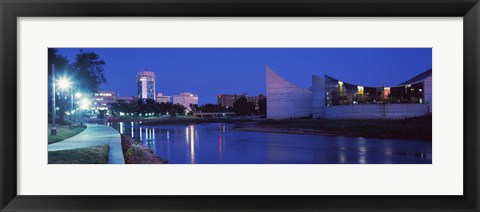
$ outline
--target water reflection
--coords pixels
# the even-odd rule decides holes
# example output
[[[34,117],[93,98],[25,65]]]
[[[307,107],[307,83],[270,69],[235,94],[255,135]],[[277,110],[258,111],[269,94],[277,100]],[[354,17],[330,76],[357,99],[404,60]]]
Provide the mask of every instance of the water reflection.
[[[219,129],[218,134],[218,154],[221,160],[223,152],[224,140],[225,125],[220,125],[218,129]]]
[[[194,126],[192,125],[189,126],[190,131],[189,136],[190,134],[189,138],[190,146],[190,157],[191,163],[195,163],[195,147],[194,130]],[[188,131],[188,128],[187,129]]]
[[[430,164],[432,160],[431,154],[432,150],[431,142],[417,141],[408,141],[392,139],[356,138],[341,136],[330,136],[283,134],[240,131],[235,130],[236,125],[215,123],[211,124],[183,125],[141,126],[137,123],[132,122],[128,124],[120,123],[111,124],[111,126],[118,129],[120,133],[130,136],[140,141],[153,152],[170,163],[210,164],[214,163],[235,164],[269,164],[273,163],[288,164],[367,164],[390,163],[410,164],[425,163]]]
[[[124,132],[124,123],[122,122],[119,123],[120,127],[119,125],[119,130],[120,134],[123,134]]]

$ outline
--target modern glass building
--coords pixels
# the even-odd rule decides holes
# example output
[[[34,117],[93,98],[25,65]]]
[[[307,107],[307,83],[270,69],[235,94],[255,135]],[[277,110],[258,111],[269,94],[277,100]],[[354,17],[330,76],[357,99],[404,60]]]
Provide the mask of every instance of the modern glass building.
[[[386,87],[372,87],[353,84],[341,81],[327,75],[325,75],[326,106],[358,104],[397,104],[401,103],[410,104],[422,104],[426,101],[431,101],[431,93],[425,93],[426,89],[425,88],[426,85],[431,86],[431,78],[432,70],[430,69],[398,85]],[[429,97],[430,94],[430,99],[425,99]]]
[[[373,87],[355,84],[342,81],[326,75],[324,77],[312,76],[312,88],[300,88],[284,79],[267,66],[266,70],[267,82],[267,118],[272,118],[276,119],[305,117],[311,115],[315,118],[382,118],[387,119],[406,118],[431,114],[432,110],[432,70],[430,69],[398,85]]]
[[[155,74],[154,72],[146,71],[142,71],[144,72],[139,72],[137,75],[137,87],[138,95],[137,93],[138,98],[145,99],[150,99],[155,100]]]

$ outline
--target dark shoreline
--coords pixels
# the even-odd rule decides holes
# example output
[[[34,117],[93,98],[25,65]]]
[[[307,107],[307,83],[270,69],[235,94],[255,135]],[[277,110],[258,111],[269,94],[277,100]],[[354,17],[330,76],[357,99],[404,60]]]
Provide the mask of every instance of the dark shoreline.
[[[426,117],[421,117],[406,119],[385,120],[371,119],[304,119],[282,120],[269,120],[259,121],[252,130],[272,131],[302,134],[311,134],[330,135],[356,137],[375,138],[384,138],[412,140],[422,140],[428,142],[432,141],[432,116],[424,116]]]
[[[130,137],[121,134],[122,151],[124,155],[125,163],[126,164],[166,164],[169,162],[166,160],[162,159],[156,155],[146,147],[144,146],[138,141]]]
[[[420,117],[407,119],[385,120],[380,120],[372,119],[368,120],[362,119],[294,119],[274,120],[249,117],[233,118],[171,118],[149,119],[128,119],[108,120],[111,121],[122,121],[126,122],[133,121],[141,121],[143,126],[168,125],[200,124],[207,123],[228,123],[240,125],[236,130],[243,131],[251,131],[277,133],[300,134],[356,137],[394,139],[415,140],[421,140],[427,142],[432,142],[432,116]]]
[[[365,136],[350,134],[346,134],[343,132],[326,132],[310,130],[302,130],[282,129],[278,128],[260,127],[255,126],[251,127],[243,127],[235,128],[235,130],[240,131],[256,132],[271,133],[289,134],[310,135],[331,136],[336,136],[357,137],[373,138],[382,139],[400,139],[405,141],[416,140],[414,141],[428,142],[432,142],[431,140],[419,139],[411,139],[392,137]]]
[[[249,118],[155,118],[157,119],[154,118],[150,119],[109,119],[108,122],[142,122],[141,125],[144,126],[167,125],[186,124],[191,124],[214,123],[256,123],[257,121],[253,119]]]

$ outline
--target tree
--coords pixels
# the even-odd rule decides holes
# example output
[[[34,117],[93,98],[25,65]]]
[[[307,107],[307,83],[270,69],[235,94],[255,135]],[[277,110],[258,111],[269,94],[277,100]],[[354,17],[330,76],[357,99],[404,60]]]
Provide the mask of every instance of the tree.
[[[83,52],[83,50],[79,50],[81,51],[76,55],[76,59],[73,66],[75,70],[75,74],[76,84],[81,85],[81,89],[85,92],[90,93],[94,93],[98,91],[101,84],[107,83],[106,79],[104,75],[104,69],[105,63],[96,53],[90,52]]]
[[[168,102],[167,103],[163,102],[161,103],[159,103],[158,106],[161,114],[164,115],[168,112],[169,112],[172,105],[172,103]]]
[[[262,98],[259,98],[258,102],[259,110],[259,114],[266,114],[267,110],[266,112],[267,108],[267,104],[266,97]]]
[[[127,102],[123,100],[118,100],[114,103],[109,103],[111,112],[112,110],[112,115],[118,117],[119,117],[121,112],[124,113],[128,113],[132,111],[133,108],[133,112],[136,112],[136,107],[134,106],[129,102]]]
[[[79,91],[85,94],[92,94],[98,91],[102,83],[107,83],[103,73],[105,62],[96,54],[92,52],[84,52],[81,50],[76,56],[76,61],[71,65],[66,57],[58,53],[58,49],[52,48],[48,48],[48,73],[50,86],[53,82],[61,77],[66,77],[72,81],[73,91]],[[67,108],[73,108],[71,104],[72,100],[71,90],[65,91],[60,91],[57,86],[56,91],[58,95],[56,95],[56,107],[58,107],[57,114],[58,123],[65,123],[64,118]],[[52,110],[53,105],[52,100],[52,86],[49,87],[49,114]],[[55,64],[55,80],[52,76],[52,64]],[[50,113],[49,118],[52,117]]]
[[[185,113],[186,107],[180,104],[173,104],[171,107],[170,111],[170,115],[174,117],[175,116],[178,114],[179,115],[181,115]]]
[[[48,80],[49,84],[48,89],[48,116],[49,122],[52,122],[52,113],[51,115],[53,104],[52,89],[53,89],[52,85],[54,80],[52,74],[52,65],[56,66],[55,67],[55,74],[56,78],[59,76],[64,76],[67,72],[71,71],[71,67],[68,60],[65,56],[58,53],[58,49],[54,48],[48,48]],[[56,89],[57,93],[61,94],[63,96],[55,95],[56,107],[60,108],[56,113],[56,121],[61,124],[65,123],[64,122],[64,117],[67,105],[70,101],[70,97],[67,96],[63,93],[58,92],[58,86]]]
[[[234,109],[237,116],[241,116],[252,115],[255,111],[255,103],[249,102],[247,98],[245,97],[241,97],[236,101],[234,103]]]
[[[190,112],[197,112],[201,109],[200,108],[198,104],[190,104],[190,108],[193,110]]]
[[[226,107],[216,104],[206,104],[200,107],[199,108],[200,111],[203,112],[227,112],[227,111]]]

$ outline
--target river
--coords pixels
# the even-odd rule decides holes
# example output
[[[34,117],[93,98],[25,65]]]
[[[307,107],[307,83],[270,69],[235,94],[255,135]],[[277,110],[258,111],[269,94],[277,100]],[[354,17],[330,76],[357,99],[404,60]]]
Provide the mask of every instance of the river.
[[[239,126],[234,124],[216,123],[184,125],[141,126],[134,122],[121,122],[108,125],[116,129],[122,134],[132,137],[141,142],[162,159],[167,160],[169,164],[432,164],[432,142],[395,139],[384,139],[355,137],[273,133],[240,131],[235,129]]]

